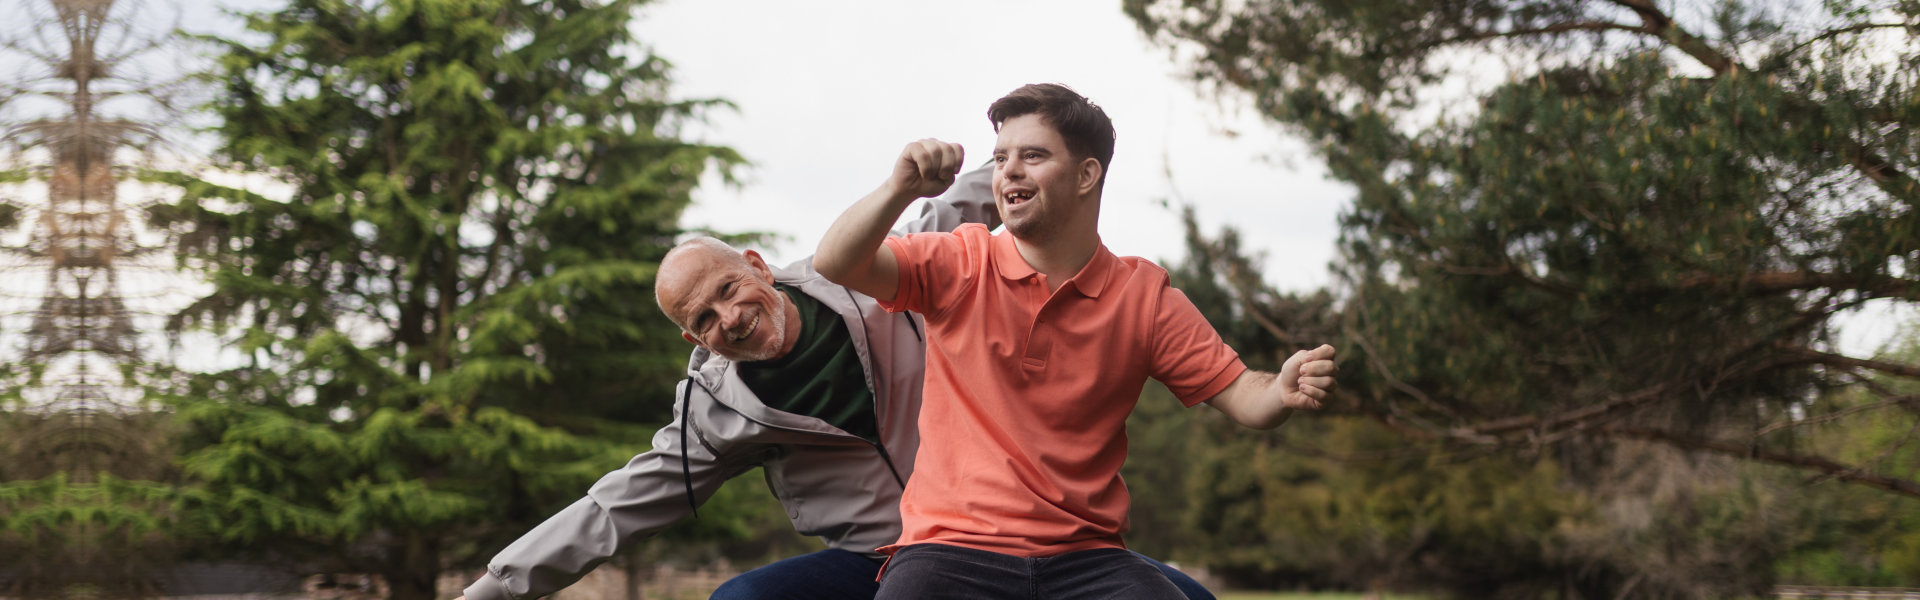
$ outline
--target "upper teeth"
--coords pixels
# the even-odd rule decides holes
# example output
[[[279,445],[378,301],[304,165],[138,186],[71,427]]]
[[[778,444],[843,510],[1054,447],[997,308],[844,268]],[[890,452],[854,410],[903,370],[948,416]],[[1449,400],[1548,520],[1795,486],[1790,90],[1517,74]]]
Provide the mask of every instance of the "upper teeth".
[[[1032,196],[1031,192],[1012,192],[1006,195],[1008,200],[1021,200],[1031,198]]]
[[[744,340],[754,332],[760,319],[760,318],[757,314],[752,321],[738,335],[732,336],[731,340],[736,342]]]

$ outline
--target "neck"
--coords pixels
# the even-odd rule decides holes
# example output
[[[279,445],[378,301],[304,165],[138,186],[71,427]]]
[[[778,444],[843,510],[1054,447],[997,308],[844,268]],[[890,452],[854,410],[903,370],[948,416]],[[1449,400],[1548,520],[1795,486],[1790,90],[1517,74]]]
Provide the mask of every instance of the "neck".
[[[786,292],[775,290],[783,299],[782,310],[785,314],[785,325],[784,330],[785,338],[782,343],[782,347],[779,357],[783,358],[791,353],[801,336],[803,327],[803,323],[796,305]]]
[[[1031,267],[1045,276],[1050,291],[1055,290],[1063,283],[1081,271],[1090,261],[1101,243],[1092,219],[1069,224],[1057,233],[1042,240],[1029,240],[1015,236],[1015,245],[1021,256]]]

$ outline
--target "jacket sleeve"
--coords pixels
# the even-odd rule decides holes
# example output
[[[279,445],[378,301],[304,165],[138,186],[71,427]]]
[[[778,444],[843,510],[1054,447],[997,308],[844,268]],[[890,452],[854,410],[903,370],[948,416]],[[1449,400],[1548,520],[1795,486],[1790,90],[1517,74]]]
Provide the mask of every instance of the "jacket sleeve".
[[[993,164],[989,164],[962,174],[946,194],[930,200],[924,205],[920,216],[891,233],[898,235],[926,232],[949,232],[966,223],[983,223],[990,230],[1000,226],[1000,221],[997,206],[992,194]]]
[[[522,600],[548,595],[574,583],[623,548],[647,538],[692,512],[680,458],[685,455],[696,501],[704,503],[729,479],[752,467],[743,460],[729,460],[716,454],[699,437],[699,427],[687,429],[687,447],[681,447],[681,427],[689,415],[677,414],[674,422],[654,435],[651,450],[635,457],[625,466],[602,477],[583,498],[571,504],[510,544],[490,561],[486,574],[463,591],[468,600]],[[692,383],[682,380],[676,398]],[[693,393],[705,395],[698,387]]]

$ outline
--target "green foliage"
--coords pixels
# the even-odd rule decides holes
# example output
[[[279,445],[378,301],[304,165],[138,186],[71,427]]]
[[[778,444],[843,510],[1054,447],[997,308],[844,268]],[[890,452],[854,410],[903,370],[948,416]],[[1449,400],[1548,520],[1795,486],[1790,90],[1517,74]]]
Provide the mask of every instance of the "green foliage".
[[[1807,584],[1906,587],[1920,586],[1920,503],[1817,480],[1808,489],[1803,525],[1792,531],[1793,549],[1778,565],[1781,580]],[[1882,396],[1860,390],[1848,390],[1834,394],[1831,402],[1818,406],[1808,419],[1837,419],[1807,435],[1801,442],[1853,462],[1908,479],[1920,478],[1920,447],[1904,442],[1920,424],[1920,403],[1911,400],[1920,394],[1920,383],[1883,376],[1874,382],[1888,394],[1910,401],[1904,414],[1875,418],[1864,410],[1886,401]],[[1877,358],[1905,361],[1920,359],[1920,339],[1910,325],[1901,344]]]
[[[1534,532],[1539,548],[1497,544],[1507,561],[1546,552],[1537,569],[1509,574],[1510,593],[1552,593],[1565,597],[1678,597],[1749,594],[1770,584],[1773,561],[1791,550],[1744,523],[1769,522],[1805,510],[1792,484],[1755,466],[1717,466],[1714,460],[1745,459],[1919,498],[1913,472],[1875,458],[1912,440],[1911,428],[1875,433],[1852,421],[1835,421],[1860,447],[1815,443],[1822,415],[1849,405],[1834,390],[1864,385],[1874,375],[1911,381],[1920,371],[1914,358],[1866,360],[1833,352],[1833,320],[1865,302],[1920,302],[1920,193],[1911,176],[1920,159],[1913,126],[1920,121],[1920,62],[1911,37],[1920,9],[1907,2],[1786,3],[1721,2],[1698,12],[1661,4],[1579,0],[1482,0],[1441,4],[1346,0],[1129,1],[1124,7],[1147,34],[1188,56],[1196,82],[1247,101],[1263,116],[1311,142],[1333,176],[1355,187],[1354,205],[1342,216],[1340,331],[1345,405],[1435,456],[1471,456],[1584,497],[1590,508],[1522,502],[1580,527]],[[1495,502],[1499,496],[1467,481],[1423,481],[1395,471],[1437,467],[1404,463],[1374,483]],[[1470,575],[1485,566],[1443,552],[1434,558],[1452,567],[1435,580],[1463,595],[1491,592]],[[1499,535],[1453,522],[1473,515],[1440,511],[1439,545]],[[1257,314],[1270,293],[1217,271],[1244,310]],[[1885,385],[1867,388],[1877,414],[1903,415]],[[1727,456],[1713,459],[1649,449],[1647,444]]]
[[[269,174],[284,195],[226,186],[187,173],[147,172],[143,178],[183,189],[180,201],[150,210],[150,222],[171,232],[181,267],[203,274],[214,290],[172,317],[171,328],[217,331],[233,349],[228,369],[191,377],[170,393],[184,430],[182,467],[194,485],[177,492],[183,530],[244,556],[272,552],[322,569],[383,574],[396,598],[430,598],[439,568],[477,563],[646,445],[648,424],[664,423],[686,351],[650,298],[653,269],[678,231],[676,221],[702,175],[715,168],[726,179],[741,159],[729,149],[678,139],[679,128],[722,102],[669,99],[666,63],[645,53],[630,36],[631,16],[642,0],[513,2],[296,0],[277,12],[248,15],[248,27],[265,41],[211,40],[225,52],[209,79],[223,89],[211,107],[221,118],[219,154],[232,170]]]
[[[165,419],[151,413],[107,414],[41,411],[0,411],[0,563],[9,567],[3,590],[11,597],[36,598],[72,597],[78,589],[118,597],[154,596],[156,575],[168,566],[178,546],[171,537],[174,525],[168,486],[155,482],[166,478]]]

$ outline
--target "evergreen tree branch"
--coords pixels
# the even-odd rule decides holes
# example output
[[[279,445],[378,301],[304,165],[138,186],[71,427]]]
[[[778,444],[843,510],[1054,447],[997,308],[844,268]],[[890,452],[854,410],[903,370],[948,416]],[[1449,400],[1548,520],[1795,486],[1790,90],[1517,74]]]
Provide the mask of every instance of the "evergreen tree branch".
[[[1765,449],[1753,444],[1744,444],[1702,437],[1690,436],[1657,429],[1616,425],[1599,427],[1596,432],[1607,436],[1658,442],[1684,449],[1710,452],[1784,466],[1816,470],[1831,478],[1876,488],[1906,496],[1920,498],[1920,484],[1913,481],[1867,472],[1861,467],[1844,464],[1823,456],[1783,452]]]
[[[1867,359],[1861,359],[1820,351],[1783,342],[1777,346],[1794,354],[1805,362],[1848,369],[1864,369],[1907,378],[1920,378],[1920,366]]]
[[[1847,290],[1866,292],[1888,297],[1920,301],[1920,281],[1888,277],[1865,278],[1840,274],[1803,271],[1769,271],[1739,275],[1736,279],[1705,273],[1698,273],[1682,276],[1674,286],[1683,289],[1700,288],[1731,287],[1757,293],[1772,293],[1824,289]]]
[[[1628,8],[1641,18],[1647,32],[1670,41],[1675,48],[1692,57],[1714,72],[1716,76],[1725,75],[1745,69],[1729,56],[1715,49],[1703,39],[1678,26],[1671,17],[1661,10],[1650,0],[1609,0],[1615,4]]]
[[[1907,395],[1887,398],[1879,402],[1850,407],[1830,413],[1798,419],[1791,419],[1770,424],[1755,431],[1752,437],[1756,439],[1780,430],[1829,423],[1852,415],[1896,406],[1907,405],[1911,406],[1920,405],[1920,396]]]
[[[1546,35],[1578,31],[1619,31],[1642,34],[1651,34],[1656,33],[1643,26],[1636,26],[1606,21],[1577,21],[1554,24],[1540,27],[1517,29],[1505,31],[1487,31],[1473,32],[1433,41],[1423,46],[1420,50],[1427,50],[1451,44],[1537,35]]]
[[[1582,426],[1586,423],[1621,412],[1648,405],[1664,396],[1676,386],[1670,383],[1661,383],[1627,394],[1617,396],[1606,402],[1545,417],[1533,415],[1501,419],[1455,429],[1482,435],[1501,435],[1527,430],[1549,431]]]
[[[1811,45],[1843,35],[1876,29],[1889,28],[1913,28],[1916,24],[1904,23],[1862,23],[1847,27],[1825,31],[1818,35],[1803,41],[1788,49],[1776,55],[1776,59],[1783,59],[1797,53]]]

